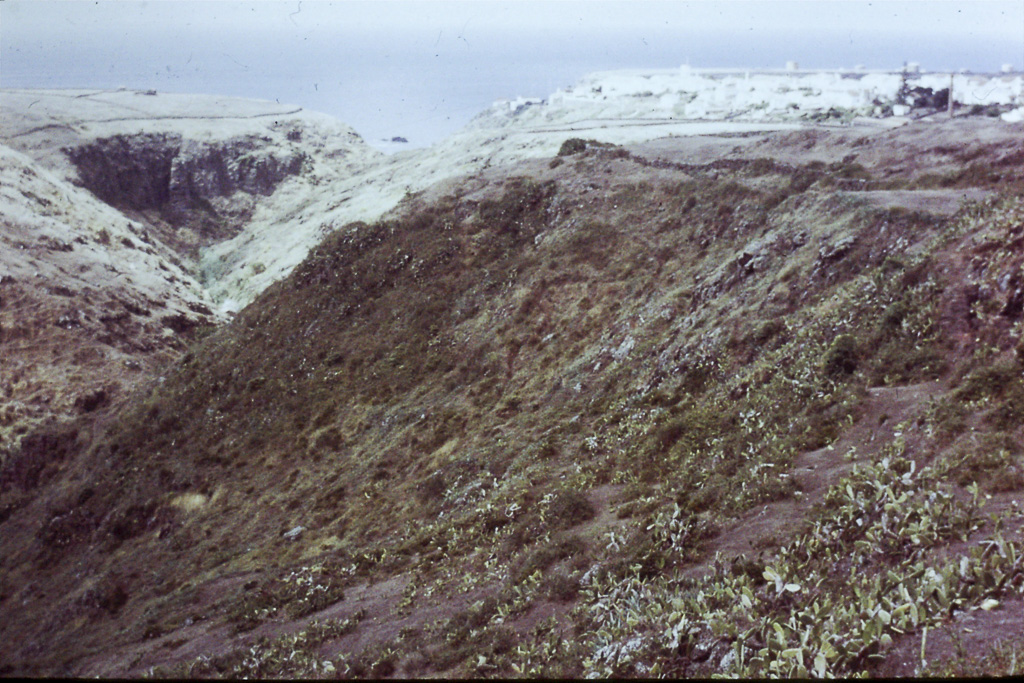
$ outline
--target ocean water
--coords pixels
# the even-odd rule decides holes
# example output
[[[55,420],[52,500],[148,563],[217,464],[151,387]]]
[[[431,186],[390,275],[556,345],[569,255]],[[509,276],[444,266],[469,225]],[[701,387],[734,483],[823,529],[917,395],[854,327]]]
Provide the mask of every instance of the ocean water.
[[[793,59],[803,68],[898,68],[907,61],[918,61],[924,69],[994,72],[1007,62],[1024,68],[1024,26],[983,39],[974,31],[929,31],[927,27],[840,27],[836,20],[825,30],[800,25],[799,21],[777,22],[770,28],[738,23],[712,30],[686,22],[690,8],[736,10],[738,3],[648,3],[644,20],[594,23],[563,21],[557,25],[489,23],[481,26],[471,17],[462,25],[407,22],[397,29],[387,23],[368,26],[313,21],[320,7],[285,14],[258,31],[240,21],[245,4],[194,3],[188,7],[219,7],[230,15],[206,17],[207,25],[171,24],[164,31],[148,12],[173,3],[138,3],[138,16],[119,27],[112,19],[99,24],[84,3],[76,3],[78,15],[57,14],[45,23],[28,10],[66,3],[0,3],[0,87],[155,89],[161,91],[221,94],[275,100],[330,114],[353,126],[369,143],[394,150],[386,141],[402,136],[410,147],[428,145],[458,130],[497,99],[521,96],[543,97],[593,71],[626,68],[672,68],[687,63],[695,67],[778,68]],[[797,10],[826,6],[846,7],[847,3],[797,3]],[[398,3],[369,4],[373,7],[398,7]],[[522,12],[528,3],[510,3]],[[959,3],[941,3],[947,12]],[[543,3],[568,8],[573,3]],[[270,2],[255,8],[285,5]],[[762,2],[756,7],[782,7]]]

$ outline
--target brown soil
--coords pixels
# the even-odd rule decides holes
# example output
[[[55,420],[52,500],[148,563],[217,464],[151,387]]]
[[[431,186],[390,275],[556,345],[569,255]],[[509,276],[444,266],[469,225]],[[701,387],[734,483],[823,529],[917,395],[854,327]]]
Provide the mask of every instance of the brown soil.
[[[858,461],[868,461],[881,445],[888,443],[894,436],[894,430],[899,423],[916,417],[925,407],[927,401],[941,395],[945,389],[939,381],[903,387],[880,387],[870,389],[859,420],[832,445],[796,456],[791,472],[802,494],[798,500],[786,500],[768,503],[760,509],[738,521],[709,543],[708,552],[712,554],[720,552],[725,560],[743,554],[749,555],[784,545],[800,532],[813,507],[821,502],[829,487],[848,474]],[[693,577],[709,573],[710,566],[699,565],[686,572]]]
[[[311,622],[332,619],[345,620],[362,611],[363,616],[356,631],[323,645],[320,654],[325,659],[335,660],[340,657],[350,657],[376,644],[390,642],[404,630],[420,630],[430,624],[450,619],[475,602],[498,595],[502,586],[493,585],[454,595],[440,595],[418,603],[414,612],[405,614],[395,610],[412,576],[397,575],[380,582],[363,582],[346,589],[344,599],[307,617],[272,621],[245,633],[237,633],[230,627],[206,619],[184,625],[154,639],[108,650],[83,660],[76,675],[91,677],[142,677],[152,669],[195,660],[199,655],[214,658],[248,646],[261,638],[273,639],[304,630]],[[615,516],[614,507],[623,487],[619,485],[604,485],[587,492],[597,512],[595,517],[574,529],[581,536],[598,539],[611,529],[623,526],[627,522]],[[245,572],[216,579],[200,586],[190,606],[194,613],[210,616],[225,593],[236,590],[259,573]],[[525,613],[507,625],[524,636],[539,624],[553,617],[560,619],[573,607],[574,602],[537,601]],[[401,662],[395,675],[404,676]],[[122,669],[127,661],[129,669]]]
[[[895,128],[859,125],[839,129],[814,127],[792,132],[744,134],[740,136],[702,136],[690,138],[665,138],[631,146],[636,153],[652,159],[685,164],[705,163],[709,160],[770,159],[783,164],[833,163],[857,163],[870,171],[876,180],[885,178],[917,180],[924,176],[956,171],[975,162],[1013,174],[1021,160],[1024,124],[1007,124],[982,118],[960,118],[920,122]]]
[[[957,612],[955,617],[939,628],[929,629],[925,643],[924,664],[954,663],[958,660],[969,667],[968,657],[979,657],[984,655],[993,647],[1004,641],[1019,642],[1024,631],[1024,600],[1011,598],[1003,601],[998,607],[990,611],[976,609],[966,612]],[[873,677],[882,678],[920,676],[922,668],[921,643],[925,636],[923,631],[899,640],[888,653],[880,665],[871,672]],[[967,668],[961,675],[974,676],[979,674]]]

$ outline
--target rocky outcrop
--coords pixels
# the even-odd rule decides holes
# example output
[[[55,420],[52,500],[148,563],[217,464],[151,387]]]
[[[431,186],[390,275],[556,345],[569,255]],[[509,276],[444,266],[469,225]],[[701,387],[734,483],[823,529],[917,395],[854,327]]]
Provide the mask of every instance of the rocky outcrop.
[[[122,210],[153,211],[173,227],[189,227],[208,240],[226,239],[240,231],[251,212],[253,202],[236,194],[269,196],[286,177],[300,174],[307,157],[302,151],[271,145],[269,139],[252,136],[207,142],[183,139],[182,135],[171,133],[143,133],[102,138],[63,150],[76,166],[79,183],[107,203]],[[230,202],[218,201],[230,198]]]
[[[244,270],[245,302],[303,258],[311,242],[322,236],[323,224],[306,220],[303,209],[323,194],[323,185],[349,182],[348,190],[364,185],[367,168],[378,163],[383,155],[367,146],[352,128],[332,117],[277,102],[215,96],[120,90],[3,90],[4,111],[0,121],[0,141],[62,179],[89,190],[92,195],[144,227],[146,238],[169,247],[189,271],[215,275],[237,267]],[[273,255],[287,254],[281,265],[261,249],[239,254],[248,244],[270,234]],[[202,283],[212,291],[227,286],[213,278]],[[395,203],[404,193],[404,187],[395,189]],[[365,216],[344,216],[340,224]],[[195,267],[203,260],[213,263],[212,267]],[[289,250],[288,240],[300,243]],[[301,231],[293,240],[290,232]]]

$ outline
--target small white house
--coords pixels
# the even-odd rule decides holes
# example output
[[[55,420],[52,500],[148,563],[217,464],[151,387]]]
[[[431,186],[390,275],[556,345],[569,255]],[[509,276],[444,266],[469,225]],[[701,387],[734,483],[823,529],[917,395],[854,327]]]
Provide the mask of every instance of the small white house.
[[[786,71],[795,71],[799,70],[799,65],[797,61],[789,60],[791,61],[787,61],[785,67]]]
[[[1013,65],[1008,63],[1002,65],[1000,71],[1005,74],[1013,73],[1014,71]]]
[[[901,117],[908,115],[911,109],[909,105],[901,104],[894,104],[892,108],[893,114],[894,116]]]

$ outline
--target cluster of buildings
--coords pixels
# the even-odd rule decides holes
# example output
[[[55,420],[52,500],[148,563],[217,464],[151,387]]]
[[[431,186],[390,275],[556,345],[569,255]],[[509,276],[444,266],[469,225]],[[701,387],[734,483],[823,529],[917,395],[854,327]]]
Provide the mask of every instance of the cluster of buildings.
[[[545,110],[547,118],[557,117],[557,111],[569,108],[582,111],[589,117],[700,120],[795,120],[832,115],[838,118],[905,116],[915,107],[946,108],[950,91],[956,107],[1000,107],[1007,109],[1024,106],[1024,75],[1005,63],[998,73],[978,74],[967,72],[929,72],[913,61],[896,70],[868,70],[858,66],[851,70],[801,70],[797,61],[789,61],[783,69],[698,69],[685,65],[677,69],[608,71],[590,74],[571,87],[558,90],[546,99],[523,97],[495,102],[494,111],[514,117],[533,107]]]

